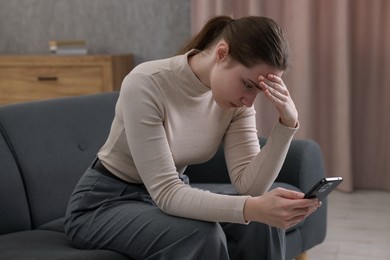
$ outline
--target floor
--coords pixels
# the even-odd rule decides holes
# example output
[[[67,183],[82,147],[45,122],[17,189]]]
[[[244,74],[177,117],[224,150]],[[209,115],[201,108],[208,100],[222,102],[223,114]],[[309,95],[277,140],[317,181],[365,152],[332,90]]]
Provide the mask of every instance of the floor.
[[[345,193],[338,191],[334,191],[329,195],[328,226],[327,236],[324,242],[309,251],[309,259],[314,260],[390,260],[390,192],[378,191],[359,190],[352,193]]]

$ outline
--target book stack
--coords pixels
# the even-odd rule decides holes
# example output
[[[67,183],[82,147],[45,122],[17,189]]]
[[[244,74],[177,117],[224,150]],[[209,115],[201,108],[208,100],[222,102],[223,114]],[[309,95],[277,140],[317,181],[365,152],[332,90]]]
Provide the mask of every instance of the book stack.
[[[53,41],[49,41],[49,50],[51,54],[66,55],[84,55],[88,53],[86,42],[82,40],[66,40],[62,41],[52,40]]]

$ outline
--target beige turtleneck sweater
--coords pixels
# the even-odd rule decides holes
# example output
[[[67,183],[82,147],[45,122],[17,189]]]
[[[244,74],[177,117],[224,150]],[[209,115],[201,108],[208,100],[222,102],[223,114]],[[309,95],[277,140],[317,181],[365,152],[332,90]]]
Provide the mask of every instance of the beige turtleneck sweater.
[[[245,223],[243,213],[245,201],[249,195],[256,196],[266,192],[275,179],[282,165],[292,138],[297,129],[286,127],[277,122],[268,139],[266,146],[260,151],[256,128],[254,107],[223,110],[214,101],[210,89],[199,81],[192,71],[188,63],[188,57],[192,52],[172,58],[143,63],[133,69],[123,82],[115,111],[115,115],[107,141],[99,151],[98,156],[106,168],[120,178],[132,183],[143,183],[158,207],[168,214],[207,221]],[[227,165],[232,182],[238,193],[247,195],[234,196],[217,194],[194,188],[183,183],[179,177],[184,171],[187,165],[201,163],[211,159],[217,150],[221,142],[223,142]]]

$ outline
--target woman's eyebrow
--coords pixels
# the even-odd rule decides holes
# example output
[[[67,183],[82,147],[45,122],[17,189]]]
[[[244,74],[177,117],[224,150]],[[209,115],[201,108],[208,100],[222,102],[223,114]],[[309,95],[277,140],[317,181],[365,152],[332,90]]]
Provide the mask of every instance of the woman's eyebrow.
[[[246,79],[251,83],[257,88],[261,90],[260,86],[252,80],[250,79]]]

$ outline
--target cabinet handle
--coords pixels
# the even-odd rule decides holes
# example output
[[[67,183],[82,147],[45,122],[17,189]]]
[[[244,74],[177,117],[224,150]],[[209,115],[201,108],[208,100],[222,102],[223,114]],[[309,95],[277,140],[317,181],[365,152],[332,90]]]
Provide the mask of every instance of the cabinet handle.
[[[58,77],[56,76],[39,76],[37,77],[38,81],[57,81],[58,79]]]

